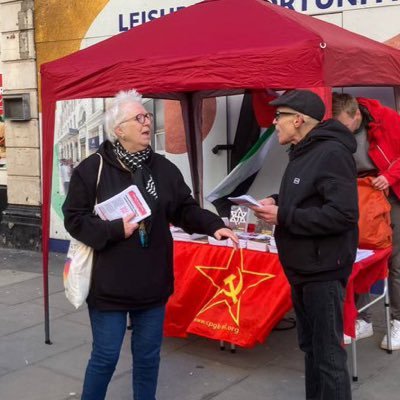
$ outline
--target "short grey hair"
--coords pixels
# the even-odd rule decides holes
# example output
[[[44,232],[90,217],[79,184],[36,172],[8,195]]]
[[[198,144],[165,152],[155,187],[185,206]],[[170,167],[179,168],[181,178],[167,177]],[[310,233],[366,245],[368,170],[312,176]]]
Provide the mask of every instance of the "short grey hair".
[[[336,119],[342,112],[346,112],[353,119],[359,107],[357,100],[355,97],[347,93],[340,93],[334,92],[332,95],[332,117]]]
[[[112,103],[106,110],[104,114],[104,122],[105,130],[108,136],[113,139],[117,139],[115,135],[114,130],[124,118],[123,105],[128,104],[143,104],[142,99],[142,95],[134,89],[126,91],[121,91],[116,94]]]

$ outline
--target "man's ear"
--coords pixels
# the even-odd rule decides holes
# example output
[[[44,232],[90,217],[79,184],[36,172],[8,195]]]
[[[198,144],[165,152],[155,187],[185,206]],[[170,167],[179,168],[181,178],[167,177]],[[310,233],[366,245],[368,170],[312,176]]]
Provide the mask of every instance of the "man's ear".
[[[297,114],[296,117],[293,122],[296,128],[299,128],[304,121],[304,120],[301,114]]]

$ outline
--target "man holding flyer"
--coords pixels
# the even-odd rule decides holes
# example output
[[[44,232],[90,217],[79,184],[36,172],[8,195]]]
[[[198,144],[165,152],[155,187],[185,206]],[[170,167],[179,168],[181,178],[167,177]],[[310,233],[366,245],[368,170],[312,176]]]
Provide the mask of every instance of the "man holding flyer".
[[[352,154],[356,149],[356,142],[350,131],[343,125],[332,119],[322,122],[325,112],[324,102],[315,93],[304,90],[293,90],[274,100],[270,104],[277,107],[274,122],[280,145],[290,144],[289,161],[281,183],[279,194],[261,200],[262,207],[251,207],[258,218],[276,225],[275,236],[279,257],[292,289],[292,298],[296,316],[299,345],[305,356],[305,373],[306,399],[325,400],[351,400],[351,393],[346,352],[342,345],[343,337],[343,306],[345,287],[355,259],[358,240],[358,207],[355,163]]]

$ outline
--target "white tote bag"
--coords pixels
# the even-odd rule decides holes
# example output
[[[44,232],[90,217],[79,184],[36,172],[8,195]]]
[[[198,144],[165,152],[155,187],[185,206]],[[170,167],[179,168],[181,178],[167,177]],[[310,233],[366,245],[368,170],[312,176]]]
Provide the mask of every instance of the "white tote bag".
[[[63,273],[63,279],[66,297],[73,306],[77,309],[85,302],[89,293],[93,263],[93,257],[94,249],[73,238],[72,237],[69,247]],[[101,173],[103,165],[103,160],[101,155],[97,153],[100,158],[100,162],[97,179],[96,190],[99,183]]]

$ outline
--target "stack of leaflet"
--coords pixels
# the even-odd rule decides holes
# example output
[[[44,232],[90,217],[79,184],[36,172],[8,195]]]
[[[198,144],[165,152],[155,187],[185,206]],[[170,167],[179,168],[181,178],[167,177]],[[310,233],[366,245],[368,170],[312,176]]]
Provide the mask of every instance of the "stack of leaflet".
[[[252,235],[247,241],[247,249],[252,250],[266,252],[270,251],[269,250],[269,245],[271,238],[271,236],[262,234],[252,234]]]
[[[211,245],[217,246],[234,247],[234,243],[233,242],[230,238],[226,239],[218,240],[215,238],[211,236],[208,236],[208,243]],[[239,239],[239,248],[246,248],[247,242],[246,244],[246,240]]]
[[[238,247],[241,248],[246,248],[247,246],[247,240],[241,239],[239,237],[239,242]],[[227,242],[227,246],[230,247],[234,247],[234,244],[232,240],[230,239],[228,239]]]
[[[144,199],[140,191],[136,185],[131,185],[123,191],[104,201],[95,205],[95,213],[103,220],[112,221],[121,218],[123,218],[128,215],[132,215],[131,223],[136,223],[148,217],[152,213],[148,205]]]
[[[228,240],[226,239],[221,240],[217,240],[217,239],[211,236],[208,236],[208,243],[212,245],[219,246],[228,246]]]
[[[272,253],[278,253],[277,247],[276,244],[274,237],[271,237],[270,240],[268,247],[269,248],[269,252]]]
[[[264,239],[253,239],[247,241],[247,249],[250,250],[260,251],[264,252],[268,252],[269,251],[268,242]]]
[[[171,227],[170,230],[174,240],[179,241],[183,241],[190,242],[194,241],[199,242],[207,242],[206,237],[207,239],[207,235],[203,234],[200,234],[196,233],[190,234],[177,227]],[[201,239],[206,239],[204,240]]]

